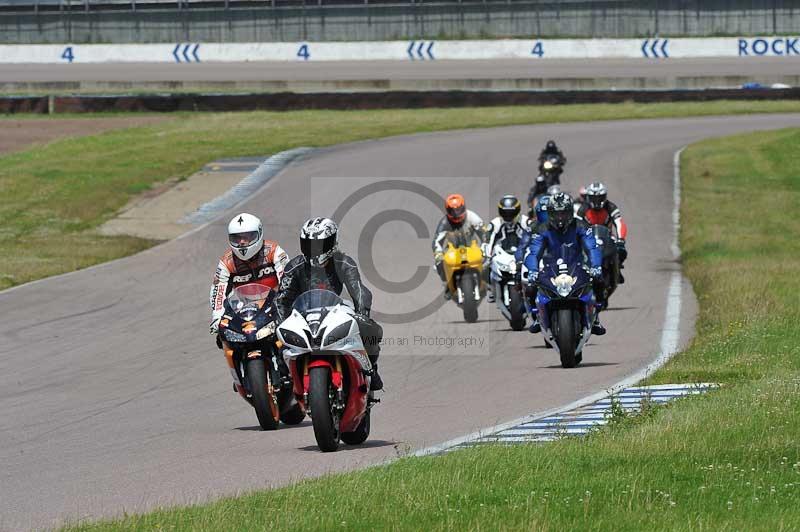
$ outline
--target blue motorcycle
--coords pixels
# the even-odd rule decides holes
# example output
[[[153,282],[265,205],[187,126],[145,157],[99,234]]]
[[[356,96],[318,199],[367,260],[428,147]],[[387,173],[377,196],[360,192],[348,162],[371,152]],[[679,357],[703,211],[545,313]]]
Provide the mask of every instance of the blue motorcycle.
[[[582,361],[582,350],[591,335],[591,330],[596,314],[596,303],[591,280],[583,264],[583,253],[577,245],[563,244],[558,252],[543,258],[537,281],[538,292],[536,302],[542,333],[547,344],[555,348],[559,352],[562,368],[573,368]]]

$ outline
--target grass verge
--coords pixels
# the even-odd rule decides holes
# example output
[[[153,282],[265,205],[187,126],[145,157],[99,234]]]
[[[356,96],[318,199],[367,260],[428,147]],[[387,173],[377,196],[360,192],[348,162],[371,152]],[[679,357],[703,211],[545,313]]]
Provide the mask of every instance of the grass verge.
[[[73,530],[245,530],[267,528],[285,529],[498,530],[800,530],[800,311],[796,294],[800,291],[799,226],[793,207],[800,204],[800,153],[790,147],[800,145],[800,129],[709,140],[689,147],[683,158],[682,242],[686,274],[691,278],[701,303],[697,337],[692,345],[653,377],[655,382],[705,380],[726,384],[721,390],[654,409],[634,423],[622,423],[582,439],[567,439],[543,446],[487,447],[455,452],[442,457],[403,459],[391,465],[304,482],[283,489],[260,492],[207,505],[161,511],[93,525],[78,526]]]
[[[264,155],[299,146],[317,146],[410,133],[464,128],[575,121],[800,111],[800,102],[780,101],[748,102],[714,102],[671,104],[619,104],[371,111],[331,111],[226,113],[210,114],[176,114],[175,119],[157,125],[113,131],[98,135],[71,139],[0,157],[0,188],[4,192],[0,201],[0,289],[125,256],[151,246],[154,242],[135,238],[101,236],[92,231],[122,208],[133,196],[162,181],[190,175],[211,160],[226,157]],[[67,115],[56,118],[29,118],[46,122],[75,116]]]

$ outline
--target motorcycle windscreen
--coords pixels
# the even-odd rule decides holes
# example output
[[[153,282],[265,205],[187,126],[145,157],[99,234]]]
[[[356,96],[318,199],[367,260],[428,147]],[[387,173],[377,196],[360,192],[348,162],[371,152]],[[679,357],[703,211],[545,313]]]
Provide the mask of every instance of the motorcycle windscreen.
[[[343,304],[343,300],[338,295],[331,291],[327,290],[316,289],[305,292],[296,299],[293,305],[293,309],[298,311],[299,313],[304,314],[311,310],[332,307]]]
[[[582,249],[576,244],[569,246],[563,243],[557,251],[546,259],[543,270],[546,274],[554,276],[560,273],[568,273],[574,276],[582,263],[583,257]]]
[[[268,300],[272,291],[268,286],[256,283],[250,283],[235,288],[227,297],[228,303],[233,310],[237,312],[246,306],[253,303],[257,304],[259,308],[263,306],[264,302]]]

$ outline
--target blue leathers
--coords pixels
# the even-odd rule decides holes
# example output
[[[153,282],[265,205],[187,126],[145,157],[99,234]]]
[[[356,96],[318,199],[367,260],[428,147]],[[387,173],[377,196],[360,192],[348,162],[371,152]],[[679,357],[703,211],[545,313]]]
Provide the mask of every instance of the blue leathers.
[[[598,247],[591,230],[585,223],[579,221],[569,226],[563,233],[550,228],[544,224],[540,225],[533,231],[523,236],[515,258],[519,261],[523,261],[528,272],[539,272],[539,261],[546,252],[555,252],[560,249],[563,244],[581,246],[588,257],[589,267],[594,270],[602,268],[602,249]]]

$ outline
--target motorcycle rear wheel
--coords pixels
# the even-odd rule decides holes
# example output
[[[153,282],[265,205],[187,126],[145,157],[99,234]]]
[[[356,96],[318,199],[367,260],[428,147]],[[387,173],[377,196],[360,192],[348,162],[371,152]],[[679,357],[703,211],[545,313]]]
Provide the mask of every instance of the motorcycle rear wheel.
[[[326,367],[314,367],[309,370],[310,387],[309,392],[309,403],[311,407],[313,427],[316,441],[321,451],[326,452],[332,452],[338,449],[340,436],[338,416],[334,415],[333,386],[330,376],[330,370]]]
[[[475,300],[474,295],[476,287],[475,282],[475,276],[469,273],[465,273],[461,278],[460,283],[464,299],[462,306],[464,320],[469,323],[475,323],[478,319],[478,301]]]
[[[370,410],[367,410],[364,417],[354,432],[342,432],[341,436],[341,440],[347,444],[352,445],[357,445],[366,441],[370,433]]]
[[[283,423],[289,425],[296,425],[302,422],[305,418],[306,414],[304,409],[299,403],[295,401],[294,405],[280,415],[280,418]],[[290,397],[288,400],[292,400]]]
[[[560,309],[556,311],[555,321],[556,323],[555,340],[559,348],[560,360],[563,368],[574,368],[576,365],[576,335],[574,315],[572,309]]]
[[[263,359],[260,358],[256,359],[251,359],[247,360],[246,374],[254,408],[260,425],[263,430],[274,430],[278,428],[279,418],[278,406],[274,397],[267,389],[267,384],[265,364]]]

